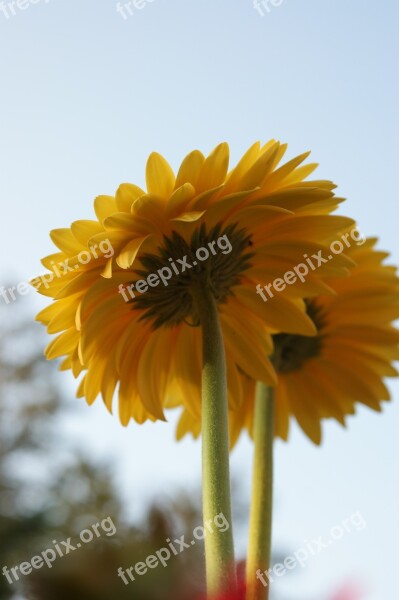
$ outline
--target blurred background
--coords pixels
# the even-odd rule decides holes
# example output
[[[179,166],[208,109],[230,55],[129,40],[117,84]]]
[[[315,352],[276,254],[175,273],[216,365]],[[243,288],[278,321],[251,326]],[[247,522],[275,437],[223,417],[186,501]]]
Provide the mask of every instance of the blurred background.
[[[255,6],[251,0],[152,0],[137,8],[109,0],[58,0],[14,3],[0,1],[0,47],[2,54],[0,133],[0,204],[0,286],[14,286],[43,271],[38,259],[54,251],[47,232],[93,216],[92,202],[98,194],[113,194],[120,182],[143,184],[146,157],[153,149],[165,154],[174,168],[194,146],[207,153],[222,140],[230,142],[233,164],[254,140],[274,137],[289,143],[288,157],[309,149],[320,164],[318,174],[339,184],[338,193],[349,199],[341,210],[357,219],[364,234],[380,236],[380,247],[392,252],[392,262],[399,264],[396,185],[398,139],[396,58],[398,51],[398,2],[289,0]],[[117,525],[117,535],[100,539],[48,569],[26,577],[21,587],[0,577],[0,599],[109,598],[116,596],[153,599],[182,598],[189,588],[192,597],[201,592],[202,553],[200,544],[181,555],[171,566],[125,588],[116,574],[118,566],[126,568],[161,546],[166,537],[179,536],[199,524],[200,444],[189,439],[174,442],[175,414],[164,424],[122,427],[98,400],[91,408],[75,398],[75,384],[70,373],[59,373],[41,357],[48,338],[32,318],[47,302],[32,291],[9,303],[0,302],[0,567],[17,565],[45,549],[52,539],[64,540],[110,514]],[[367,527],[355,529],[296,570],[272,584],[276,600],[347,600],[346,589],[361,588],[363,600],[390,600],[397,597],[396,557],[399,535],[397,462],[399,417],[397,402],[385,405],[382,415],[361,408],[345,430],[334,423],[325,423],[323,447],[316,448],[293,426],[288,444],[277,441],[274,533],[275,559],[289,555],[359,511]],[[232,454],[238,556],[245,557],[246,512],[249,500],[252,446],[244,436]],[[399,395],[399,383],[389,383],[393,398]]]

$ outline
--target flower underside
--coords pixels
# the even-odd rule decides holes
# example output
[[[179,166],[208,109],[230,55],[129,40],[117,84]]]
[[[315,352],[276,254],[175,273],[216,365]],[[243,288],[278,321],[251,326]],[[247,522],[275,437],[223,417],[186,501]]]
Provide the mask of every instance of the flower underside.
[[[291,334],[282,334],[273,335],[275,349],[273,361],[276,369],[279,374],[287,373],[298,370],[310,359],[320,355],[323,340],[323,336],[319,334],[313,337]],[[316,325],[318,331],[320,331],[323,325],[323,316],[319,308],[311,301],[306,300],[307,313]]]
[[[147,279],[150,275],[167,268],[173,272],[173,276],[167,281],[167,285],[159,284],[131,301],[133,308],[145,311],[140,319],[151,319],[154,329],[164,326],[172,327],[184,322],[192,326],[199,326],[200,322],[195,303],[195,287],[199,285],[208,285],[218,304],[223,304],[233,293],[231,288],[240,283],[240,276],[250,267],[250,259],[255,255],[247,249],[252,247],[251,237],[244,228],[239,229],[236,223],[223,228],[219,223],[208,232],[203,224],[194,231],[189,243],[177,232],[173,231],[170,237],[164,236],[163,243],[158,254],[145,254],[140,257],[140,261],[144,268],[135,270],[140,277]],[[202,253],[198,258],[197,250],[206,248],[209,255],[205,260]],[[222,238],[229,243],[228,248],[218,246],[218,241]]]

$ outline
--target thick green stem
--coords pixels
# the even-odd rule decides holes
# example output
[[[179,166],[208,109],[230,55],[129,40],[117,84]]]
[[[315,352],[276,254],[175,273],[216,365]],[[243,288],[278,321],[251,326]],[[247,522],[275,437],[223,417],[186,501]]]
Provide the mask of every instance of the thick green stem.
[[[209,287],[205,283],[195,289],[195,300],[202,328],[203,344],[202,393],[202,435],[203,507],[204,528],[206,532],[205,549],[207,588],[209,597],[236,586],[236,581],[230,494],[228,413],[225,355],[223,339],[216,302]],[[226,531],[215,526],[216,515],[223,515],[227,521],[229,526]]]
[[[267,600],[269,596],[269,582],[263,572],[270,568],[273,491],[273,451],[274,429],[274,390],[259,381],[256,386],[255,406],[253,435],[254,439],[254,456],[249,541],[246,572],[247,586],[247,600]]]

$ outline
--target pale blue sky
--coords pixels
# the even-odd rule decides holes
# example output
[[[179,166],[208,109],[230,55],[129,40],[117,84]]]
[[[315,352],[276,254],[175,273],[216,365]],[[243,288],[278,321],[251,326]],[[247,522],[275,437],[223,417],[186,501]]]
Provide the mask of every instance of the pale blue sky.
[[[142,183],[146,157],[153,149],[165,154],[174,167],[193,146],[207,152],[223,139],[230,143],[233,163],[254,140],[273,137],[289,142],[289,156],[310,149],[320,165],[319,174],[337,181],[340,193],[349,199],[343,211],[358,218],[362,231],[382,238],[381,246],[392,251],[395,262],[399,262],[397,191],[398,107],[397,62],[398,3],[393,0],[374,2],[367,0],[285,0],[262,18],[249,0],[155,0],[126,20],[118,14],[114,0],[43,0],[12,16],[0,11],[1,86],[0,145],[2,219],[0,223],[0,283],[22,281],[39,271],[39,259],[53,250],[47,231],[80,218],[92,218],[92,201],[97,194],[112,194],[121,181]],[[296,429],[289,444],[277,443],[275,538],[285,542],[287,551],[296,550],[307,539],[321,535],[359,509],[369,525],[364,531],[351,534],[319,556],[301,574],[279,584],[298,599],[319,600],[318,593],[354,575],[371,585],[367,600],[394,600],[397,595],[396,541],[399,537],[397,464],[399,416],[397,404],[391,404],[381,416],[361,409],[346,433],[332,423],[325,426],[325,445],[317,450]],[[89,443],[103,455],[112,453],[122,466],[120,479],[135,508],[150,494],[163,492],[172,484],[197,484],[200,472],[199,443],[174,444],[171,424],[122,430],[99,403],[92,409],[81,406],[79,422],[69,424],[72,439],[90,430]],[[245,439],[233,453],[233,472],[247,496],[252,447]],[[22,299],[32,312],[44,303],[31,294]],[[69,374],[60,375],[72,391]],[[397,383],[390,388],[399,396]]]

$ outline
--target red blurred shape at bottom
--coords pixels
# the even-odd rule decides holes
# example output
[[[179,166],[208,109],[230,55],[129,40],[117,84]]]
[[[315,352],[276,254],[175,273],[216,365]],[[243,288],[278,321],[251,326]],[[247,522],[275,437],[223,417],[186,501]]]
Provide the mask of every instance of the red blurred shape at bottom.
[[[330,599],[333,600],[362,600],[364,597],[364,592],[356,585],[352,584],[348,584],[343,588]]]
[[[239,561],[236,566],[236,570],[238,583],[236,592],[232,591],[232,589],[228,589],[223,593],[216,596],[208,597],[202,597],[196,600],[245,600],[245,594],[246,590],[245,581],[245,561]]]
[[[236,592],[229,590],[216,596],[209,597],[204,597],[198,600],[245,600],[245,587],[244,583],[239,583],[238,588]]]

